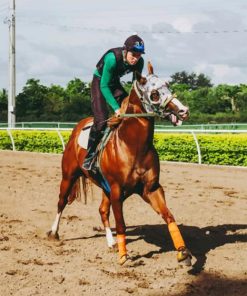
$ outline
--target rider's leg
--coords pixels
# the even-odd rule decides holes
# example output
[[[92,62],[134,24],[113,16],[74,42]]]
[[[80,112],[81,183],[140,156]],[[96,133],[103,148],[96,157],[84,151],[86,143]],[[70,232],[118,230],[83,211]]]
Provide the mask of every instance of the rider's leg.
[[[118,102],[119,106],[121,106],[123,99],[127,97],[128,95],[128,94],[123,87],[119,81],[118,83],[117,83],[113,86],[111,90],[113,95],[117,102]]]
[[[92,162],[96,154],[96,149],[102,137],[102,132],[96,130],[94,125],[93,125],[90,132],[89,136],[89,140],[87,150],[87,154],[82,167],[87,170],[90,170],[91,168]]]
[[[100,141],[103,135],[103,131],[104,131],[106,125],[106,121],[108,117],[108,111],[107,107],[106,102],[100,90],[100,78],[95,76],[93,78],[91,89],[92,104],[92,108],[94,119],[94,123],[92,127],[90,132],[88,145],[87,150],[88,152],[82,167],[87,170],[91,169],[92,160],[93,160],[95,156],[95,152],[96,148]]]

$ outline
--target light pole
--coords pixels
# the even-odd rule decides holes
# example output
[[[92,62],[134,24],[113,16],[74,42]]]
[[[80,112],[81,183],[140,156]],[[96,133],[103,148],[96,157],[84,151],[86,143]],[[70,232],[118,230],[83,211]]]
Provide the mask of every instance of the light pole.
[[[15,44],[15,0],[10,0],[10,14],[8,23],[9,25],[9,82],[8,103],[8,127],[15,127],[16,116],[15,112],[16,106],[15,102],[16,92],[16,65]]]

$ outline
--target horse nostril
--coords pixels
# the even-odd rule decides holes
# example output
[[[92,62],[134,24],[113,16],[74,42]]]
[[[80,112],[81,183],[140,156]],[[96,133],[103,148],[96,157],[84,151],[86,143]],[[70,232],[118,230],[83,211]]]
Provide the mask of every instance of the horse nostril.
[[[185,115],[187,112],[187,110],[182,109],[180,110],[179,110],[178,114],[181,115]]]
[[[186,119],[189,115],[189,109],[185,107],[185,108],[179,110],[178,114],[181,118]]]

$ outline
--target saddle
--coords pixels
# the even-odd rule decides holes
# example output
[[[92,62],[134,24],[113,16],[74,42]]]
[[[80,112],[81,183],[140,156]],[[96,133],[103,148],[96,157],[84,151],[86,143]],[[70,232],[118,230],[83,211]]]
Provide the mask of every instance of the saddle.
[[[100,163],[103,151],[111,136],[114,129],[121,123],[122,119],[122,118],[114,116],[110,118],[109,117],[107,124],[107,128],[105,129],[104,134],[97,147],[93,158],[91,161],[91,168],[88,172],[102,187],[107,193],[110,193],[110,187],[102,172],[100,167]],[[82,130],[80,136],[79,134],[78,143],[82,148],[87,149],[87,144],[91,126],[92,126],[92,122],[91,122],[85,126]]]
[[[91,169],[87,171],[90,175],[92,177],[100,184],[106,193],[110,193],[110,187],[107,181],[103,175],[100,166],[100,162],[104,148],[108,142],[111,136],[113,130],[109,127],[107,127],[104,132],[104,134],[97,147],[93,158],[91,161]],[[92,122],[91,122],[82,129],[80,134],[78,138],[78,142],[79,146],[85,149],[87,149],[88,138],[92,124]]]

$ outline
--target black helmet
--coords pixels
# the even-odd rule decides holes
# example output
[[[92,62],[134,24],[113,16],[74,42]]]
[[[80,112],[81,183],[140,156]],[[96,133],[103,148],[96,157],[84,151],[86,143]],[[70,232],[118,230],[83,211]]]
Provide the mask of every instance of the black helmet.
[[[128,51],[137,52],[144,54],[145,53],[144,48],[144,41],[137,35],[131,35],[131,36],[127,38],[124,44],[124,48]]]

